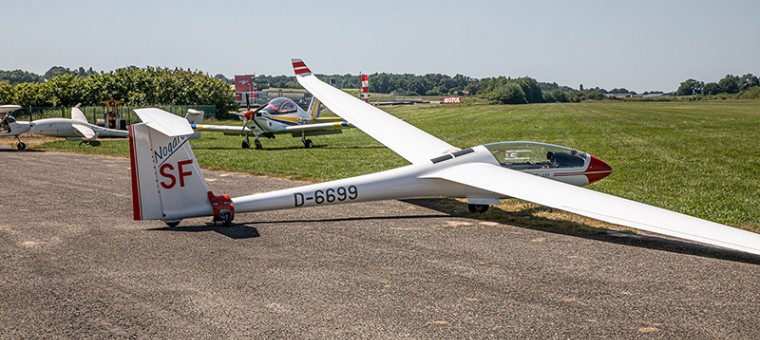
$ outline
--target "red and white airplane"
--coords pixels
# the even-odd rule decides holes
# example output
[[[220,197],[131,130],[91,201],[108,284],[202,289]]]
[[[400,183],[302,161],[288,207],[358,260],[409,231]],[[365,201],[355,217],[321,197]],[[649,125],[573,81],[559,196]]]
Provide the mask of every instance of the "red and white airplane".
[[[193,131],[186,120],[157,109],[135,110],[144,123],[129,126],[134,220],[162,220],[173,228],[185,217],[213,216],[213,220],[229,225],[237,213],[395,199],[426,198],[466,198],[474,211],[483,211],[489,204],[498,204],[500,198],[512,197],[623,226],[760,255],[760,234],[753,233],[580,187],[609,175],[613,169],[596,157],[568,148],[536,142],[500,142],[459,149],[316,78],[302,60],[294,59],[292,63],[299,83],[333,112],[409,161],[410,165],[390,170],[350,178],[233,198],[228,195],[215,196],[209,189],[187,140]]]

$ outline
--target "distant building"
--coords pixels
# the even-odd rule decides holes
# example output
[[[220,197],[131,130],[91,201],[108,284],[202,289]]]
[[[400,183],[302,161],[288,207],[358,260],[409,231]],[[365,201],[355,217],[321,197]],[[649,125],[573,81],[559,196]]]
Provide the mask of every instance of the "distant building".
[[[241,106],[254,105],[252,106],[260,105],[267,102],[268,98],[267,93],[262,91],[257,91],[254,81],[254,75],[235,75],[235,102]]]

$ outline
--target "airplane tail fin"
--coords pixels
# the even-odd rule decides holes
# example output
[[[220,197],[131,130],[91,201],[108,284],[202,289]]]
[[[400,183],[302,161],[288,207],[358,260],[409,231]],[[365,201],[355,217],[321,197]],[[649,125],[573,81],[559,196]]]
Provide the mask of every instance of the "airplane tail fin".
[[[309,105],[307,113],[311,118],[319,118],[321,114],[321,102],[316,97],[312,96],[312,99]]]
[[[197,110],[193,109],[188,109],[187,114],[186,112],[185,119],[191,124],[199,124],[203,122],[205,113],[202,111]]]
[[[204,118],[204,111],[201,111],[193,109],[188,109],[187,114],[186,112],[185,118],[191,125],[194,124],[200,124],[203,122]],[[198,139],[202,136],[200,131],[197,131],[190,136],[191,139]]]
[[[158,109],[151,108],[134,110],[143,122],[129,126],[129,133],[133,208],[134,220],[162,220],[171,226],[185,218],[203,216],[214,216],[214,220],[229,224],[234,217],[234,208],[228,195],[214,196],[208,187],[188,141],[193,131],[186,119]]]
[[[78,104],[74,107],[72,107],[71,112],[71,119],[77,121],[81,123],[88,123],[88,121],[86,117],[79,107],[80,107],[80,104]]]

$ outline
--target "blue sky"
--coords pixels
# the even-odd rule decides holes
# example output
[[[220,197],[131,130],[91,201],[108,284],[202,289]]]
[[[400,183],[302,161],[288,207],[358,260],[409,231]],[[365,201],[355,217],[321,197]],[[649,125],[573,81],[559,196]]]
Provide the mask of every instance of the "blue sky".
[[[5,1],[0,4],[2,22],[0,70],[21,69],[41,73],[56,65],[72,68],[82,66],[107,71],[128,65],[180,67],[201,70],[210,74],[292,74],[289,58],[300,57],[317,73],[427,73],[462,74],[479,78],[493,76],[526,76],[573,87],[625,88],[641,92],[649,90],[673,91],[686,78],[715,82],[727,74],[760,73],[760,0],[713,1],[694,0],[630,1],[507,1],[341,1],[246,1],[228,0],[206,1],[105,1],[81,0],[59,1],[41,0],[37,1]]]

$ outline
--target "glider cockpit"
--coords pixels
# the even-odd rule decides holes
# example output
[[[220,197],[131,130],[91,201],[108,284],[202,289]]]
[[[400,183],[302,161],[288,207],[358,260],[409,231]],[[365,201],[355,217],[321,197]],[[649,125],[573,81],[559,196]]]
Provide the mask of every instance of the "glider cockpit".
[[[590,161],[589,155],[574,149],[551,144],[536,142],[498,142],[484,145],[503,167],[518,170],[541,169],[576,168],[582,169],[586,163]]]

